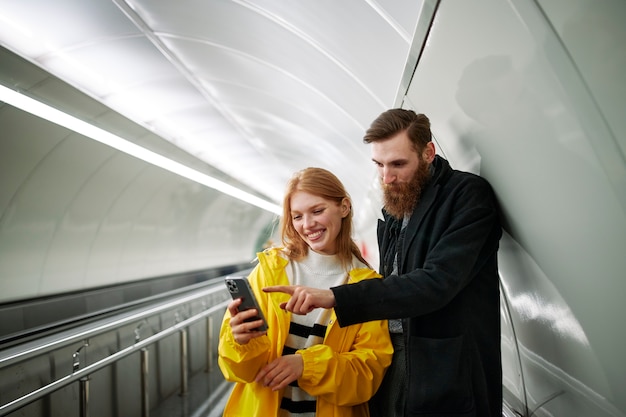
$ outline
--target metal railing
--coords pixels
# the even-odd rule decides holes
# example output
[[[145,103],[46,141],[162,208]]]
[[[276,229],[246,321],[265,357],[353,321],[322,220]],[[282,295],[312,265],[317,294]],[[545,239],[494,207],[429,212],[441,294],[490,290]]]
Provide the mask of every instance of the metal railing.
[[[215,285],[213,287],[138,311],[119,318],[113,318],[94,326],[83,329],[49,342],[31,344],[27,347],[18,347],[3,353],[0,359],[0,368],[26,360],[78,342],[82,343],[72,356],[72,373],[58,379],[10,402],[0,406],[0,416],[4,416],[77,381],[80,385],[80,417],[89,417],[89,376],[95,372],[112,364],[136,352],[140,352],[141,364],[141,394],[142,416],[149,416],[148,367],[148,351],[147,347],[175,333],[179,333],[181,351],[180,360],[181,396],[187,392],[189,375],[187,355],[188,351],[187,328],[201,320],[207,320],[207,371],[212,369],[212,353],[216,346],[213,335],[213,315],[220,313],[220,319],[231,297],[215,305],[141,340],[140,329],[147,318],[214,294],[227,291],[223,285]],[[135,343],[81,369],[80,360],[81,350],[89,345],[89,338],[115,329],[140,321],[135,330]]]

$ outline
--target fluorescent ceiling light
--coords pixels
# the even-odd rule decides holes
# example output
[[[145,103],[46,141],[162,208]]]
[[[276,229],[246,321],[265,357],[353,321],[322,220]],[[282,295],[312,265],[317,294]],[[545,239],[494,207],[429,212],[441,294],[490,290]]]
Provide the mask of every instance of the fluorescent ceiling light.
[[[20,109],[61,126],[149,163],[196,182],[273,213],[281,215],[282,211],[281,207],[230,185],[149,150],[111,133],[58,110],[6,87],[0,85],[0,100]]]

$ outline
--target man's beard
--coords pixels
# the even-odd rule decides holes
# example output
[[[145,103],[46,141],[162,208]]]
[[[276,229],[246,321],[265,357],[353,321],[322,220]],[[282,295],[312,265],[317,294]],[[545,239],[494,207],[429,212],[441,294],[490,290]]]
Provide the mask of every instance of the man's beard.
[[[423,189],[431,177],[429,167],[430,165],[424,161],[420,161],[417,169],[413,177],[408,183],[394,184],[381,184],[383,191],[383,201],[385,211],[397,219],[401,219],[406,215],[410,215],[420,199]]]

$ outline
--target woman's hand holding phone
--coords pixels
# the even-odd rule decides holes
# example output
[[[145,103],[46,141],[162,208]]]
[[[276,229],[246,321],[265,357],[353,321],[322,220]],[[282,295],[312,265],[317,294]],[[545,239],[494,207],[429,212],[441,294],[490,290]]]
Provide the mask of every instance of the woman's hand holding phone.
[[[246,344],[251,340],[257,337],[264,336],[267,332],[264,330],[256,330],[264,323],[263,319],[248,321],[258,316],[258,312],[254,309],[250,309],[239,311],[239,307],[243,301],[240,297],[230,302],[227,307],[231,315],[230,321],[229,322],[234,339],[237,343],[242,345]]]

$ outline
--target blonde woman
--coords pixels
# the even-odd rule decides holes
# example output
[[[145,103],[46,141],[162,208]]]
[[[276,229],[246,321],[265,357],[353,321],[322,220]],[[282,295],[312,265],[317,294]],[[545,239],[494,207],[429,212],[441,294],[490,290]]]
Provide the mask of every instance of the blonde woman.
[[[329,417],[369,416],[367,402],[377,390],[390,363],[393,351],[386,321],[373,321],[339,328],[333,309],[317,309],[306,315],[293,315],[280,307],[290,298],[284,293],[263,293],[263,287],[278,285],[301,285],[324,288],[371,279],[379,279],[380,275],[369,267],[351,236],[352,222],[351,200],[343,185],[335,175],[321,168],[308,168],[296,173],[289,182],[284,198],[281,231],[283,247],[266,250],[258,254],[259,262],[248,278],[267,320],[269,328],[266,332],[256,331],[260,321],[244,321],[255,316],[255,310],[238,312],[239,298],[230,303],[222,324],[219,349],[219,365],[226,379],[235,383],[223,416],[266,417],[270,416]]]

